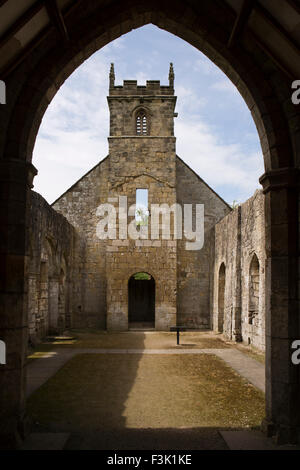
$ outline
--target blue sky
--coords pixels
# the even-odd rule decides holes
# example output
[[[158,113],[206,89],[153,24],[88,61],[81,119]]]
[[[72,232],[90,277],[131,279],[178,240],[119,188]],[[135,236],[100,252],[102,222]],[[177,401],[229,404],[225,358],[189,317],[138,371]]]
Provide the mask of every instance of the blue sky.
[[[242,202],[249,198],[259,186],[258,179],[264,172],[262,153],[256,128],[249,111],[241,96],[229,79],[205,56],[195,48],[179,38],[151,25],[133,31],[109,44],[91,57],[74,72],[57,93],[44,116],[35,145],[33,161],[39,172],[35,180],[34,190],[43,195],[50,204],[88,171],[108,154],[109,113],[106,98],[108,91],[108,76],[111,61],[115,63],[116,84],[122,84],[124,79],[137,79],[142,86],[148,80],[160,80],[162,84],[168,85],[169,62],[173,62],[175,74],[175,90],[178,116],[175,120],[175,134],[177,138],[177,154],[191,167],[222,197],[229,203],[234,201]]]

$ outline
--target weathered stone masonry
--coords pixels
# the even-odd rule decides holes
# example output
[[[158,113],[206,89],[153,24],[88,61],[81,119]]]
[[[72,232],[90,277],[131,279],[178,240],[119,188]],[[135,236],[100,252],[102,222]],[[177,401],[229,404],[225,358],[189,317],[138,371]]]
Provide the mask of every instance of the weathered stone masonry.
[[[128,283],[130,276],[139,271],[147,272],[154,277],[156,288],[155,329],[166,329],[177,322],[186,324],[191,327],[210,327],[211,307],[210,295],[212,280],[213,226],[231,209],[205,183],[176,156],[174,129],[174,115],[176,101],[173,85],[173,71],[171,66],[168,86],[161,86],[159,81],[147,81],[146,86],[138,86],[136,81],[126,80],[122,86],[115,86],[113,68],[110,75],[110,93],[108,99],[110,114],[109,156],[64,194],[53,206],[69,220],[85,239],[86,249],[84,270],[85,282],[84,304],[80,313],[75,309],[74,324],[81,326],[91,325],[111,329],[128,329]],[[99,220],[96,213],[98,206],[120,196],[128,196],[128,206],[134,205],[137,188],[148,188],[149,208],[152,204],[201,203],[205,205],[205,246],[200,252],[189,252],[184,249],[185,241],[177,240],[138,240],[98,240],[96,233],[96,227]],[[146,125],[143,135],[137,135],[137,117],[145,115]]]
[[[253,197],[247,201],[218,223],[215,228],[215,261],[214,284],[214,309],[213,322],[215,331],[223,332],[228,339],[243,341],[264,350],[265,342],[265,235],[264,196],[262,191],[256,191]],[[225,271],[225,282],[222,294],[223,275]],[[224,294],[224,303],[220,299]]]
[[[71,327],[71,311],[70,298],[73,294],[73,285],[71,281],[74,277],[75,261],[77,243],[75,230],[62,215],[53,210],[39,194],[32,192],[31,199],[32,200],[29,245],[28,294],[29,326],[30,339],[33,343],[50,333],[57,333]]]
[[[212,302],[215,242],[215,226],[217,222],[224,218],[231,210],[227,204],[192,170],[177,156],[176,164],[177,192],[177,200],[181,205],[203,203],[204,205],[204,245],[202,249],[198,251],[189,251],[185,250],[185,240],[178,240],[177,245],[177,255],[178,259],[177,266],[177,292],[178,324],[187,325],[190,327],[199,328],[204,327],[209,329],[212,325]]]
[[[233,47],[226,46],[236,23],[237,15],[225,1],[205,0],[191,3],[178,0],[160,2],[131,0],[129,10],[127,2],[85,0],[83,9],[81,2],[76,2],[65,18],[70,38],[70,48],[62,47],[61,40],[55,28],[45,28],[45,33],[27,49],[21,50],[15,38],[10,38],[17,57],[15,69],[9,64],[6,70],[7,104],[0,109],[0,118],[1,254],[1,310],[0,323],[1,337],[7,344],[7,365],[2,367],[0,381],[1,448],[14,448],[24,423],[27,331],[28,327],[27,290],[27,244],[30,207],[30,190],[35,170],[31,163],[34,144],[41,120],[55,93],[76,68],[95,52],[116,38],[136,28],[151,23],[183,39],[205,54],[231,79],[245,100],[257,127],[263,153],[265,173],[260,179],[265,197],[265,222],[266,252],[265,278],[266,282],[266,411],[265,430],[280,443],[293,443],[300,439],[300,415],[299,400],[300,380],[299,367],[292,363],[290,354],[292,342],[299,337],[299,221],[300,109],[291,102],[291,77],[298,78],[297,70],[298,62],[290,55],[287,41],[279,49],[275,40],[270,52],[252,33],[252,27],[246,27]],[[282,21],[291,2],[282,2],[278,20]],[[8,57],[2,53],[3,64],[7,63]],[[243,5],[240,0],[235,2],[236,8]],[[289,16],[294,22],[296,11]]]
[[[155,329],[167,331],[172,324],[182,324],[192,328],[212,328],[223,333],[227,338],[252,344],[260,348],[264,347],[264,231],[263,195],[259,191],[247,202],[233,211],[205,182],[176,155],[176,140],[174,134],[174,123],[176,99],[174,95],[174,74],[171,66],[168,86],[161,86],[159,81],[147,81],[146,86],[138,86],[136,81],[125,80],[123,86],[115,86],[113,66],[110,73],[110,92],[108,98],[110,113],[109,155],[84,176],[55,202],[52,210],[44,201],[45,216],[40,209],[40,222],[35,225],[35,238],[40,230],[44,239],[44,246],[33,259],[38,260],[29,281],[31,286],[30,295],[31,335],[38,331],[39,337],[48,330],[58,330],[65,326],[106,328],[110,330],[127,330],[130,326],[128,322],[128,283],[131,276],[138,272],[148,272],[155,280]],[[188,251],[185,247],[186,240],[173,240],[174,228],[171,223],[171,240],[157,239],[135,240],[128,238],[111,240],[98,238],[96,228],[100,220],[96,210],[100,204],[113,203],[118,216],[119,196],[126,196],[128,207],[136,203],[136,192],[139,188],[147,189],[149,208],[153,204],[194,204],[204,204],[204,247],[198,251]],[[53,220],[58,211],[63,217],[64,232],[69,234],[61,241],[61,233],[46,229],[50,213]],[[68,292],[72,292],[66,307],[61,307],[61,285],[66,276],[68,270]],[[53,266],[53,247],[56,242],[59,261]],[[59,314],[59,308],[66,311],[65,315]],[[149,232],[151,227],[151,212],[149,218]],[[135,218],[128,217],[128,223]],[[36,287],[38,281],[39,293]]]

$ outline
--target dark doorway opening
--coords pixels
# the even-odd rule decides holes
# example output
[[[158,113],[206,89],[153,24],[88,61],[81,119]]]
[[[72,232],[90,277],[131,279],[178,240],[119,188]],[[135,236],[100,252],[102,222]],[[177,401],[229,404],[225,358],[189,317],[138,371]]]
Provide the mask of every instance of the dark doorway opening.
[[[128,318],[130,327],[150,328],[154,328],[155,324],[155,280],[149,273],[140,272],[135,274],[129,279],[128,288]]]

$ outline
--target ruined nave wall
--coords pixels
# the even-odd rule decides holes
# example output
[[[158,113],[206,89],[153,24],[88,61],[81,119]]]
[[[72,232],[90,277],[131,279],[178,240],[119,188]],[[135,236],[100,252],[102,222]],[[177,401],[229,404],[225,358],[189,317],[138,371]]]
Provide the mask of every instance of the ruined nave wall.
[[[109,175],[108,173],[109,167],[108,159],[104,159],[76,183],[53,204],[53,209],[65,216],[69,222],[73,225],[80,238],[82,245],[81,249],[83,256],[78,274],[74,281],[77,285],[78,295],[72,301],[73,325],[78,328],[106,328],[106,241],[98,238],[96,233],[96,229],[99,218],[96,213],[99,205],[104,202],[107,202],[108,195]]]
[[[251,344],[263,351],[265,344],[265,262],[266,258],[265,247],[265,237],[264,196],[262,191],[257,190],[251,198],[237,208],[216,225],[215,246],[215,258],[213,304],[213,330],[223,333],[225,337],[231,340],[241,340],[247,344]],[[222,291],[222,264],[225,269],[224,303]]]
[[[71,315],[72,307],[70,301],[76,294],[76,289],[73,283],[73,279],[76,273],[76,264],[78,267],[79,241],[74,229],[63,216],[57,213],[39,194],[32,191],[31,196],[31,205],[28,247],[28,289],[29,335],[30,340],[34,343],[50,333],[58,333],[71,326]]]
[[[185,249],[186,240],[178,240],[177,245],[177,320],[179,325],[186,325],[192,328],[210,328],[212,315],[212,295],[214,260],[214,226],[231,211],[228,205],[192,170],[177,156],[176,165],[176,185],[177,201],[183,208],[185,204],[193,204],[194,212],[197,204],[204,204],[204,245],[201,250],[193,251],[189,251]]]

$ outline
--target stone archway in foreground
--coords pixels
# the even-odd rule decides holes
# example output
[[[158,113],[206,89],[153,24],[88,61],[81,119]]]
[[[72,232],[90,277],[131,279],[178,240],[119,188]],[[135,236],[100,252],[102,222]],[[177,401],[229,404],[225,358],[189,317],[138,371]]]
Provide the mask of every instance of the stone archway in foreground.
[[[298,110],[291,103],[291,81],[246,33],[231,49],[226,46],[236,17],[218,2],[198,2],[192,7],[178,0],[153,1],[109,2],[103,3],[86,0],[84,11],[75,8],[68,19],[69,42],[63,47],[54,31],[47,36],[23,62],[6,77],[8,94],[5,109],[1,108],[0,154],[1,240],[1,301],[0,332],[7,345],[7,363],[0,371],[0,414],[1,428],[0,445],[5,448],[17,446],[18,436],[24,432],[26,372],[26,348],[28,323],[27,306],[27,249],[30,191],[36,170],[31,163],[32,151],[40,123],[45,111],[61,84],[91,54],[109,42],[132,29],[151,23],[180,37],[204,53],[225,72],[241,93],[250,109],[258,130],[263,151],[266,172],[260,179],[265,195],[267,261],[265,266],[267,283],[266,288],[266,430],[282,441],[295,441],[300,435],[300,411],[298,401],[300,394],[300,369],[291,362],[291,342],[300,337],[299,324],[299,231],[298,227],[299,213],[300,119]]]

